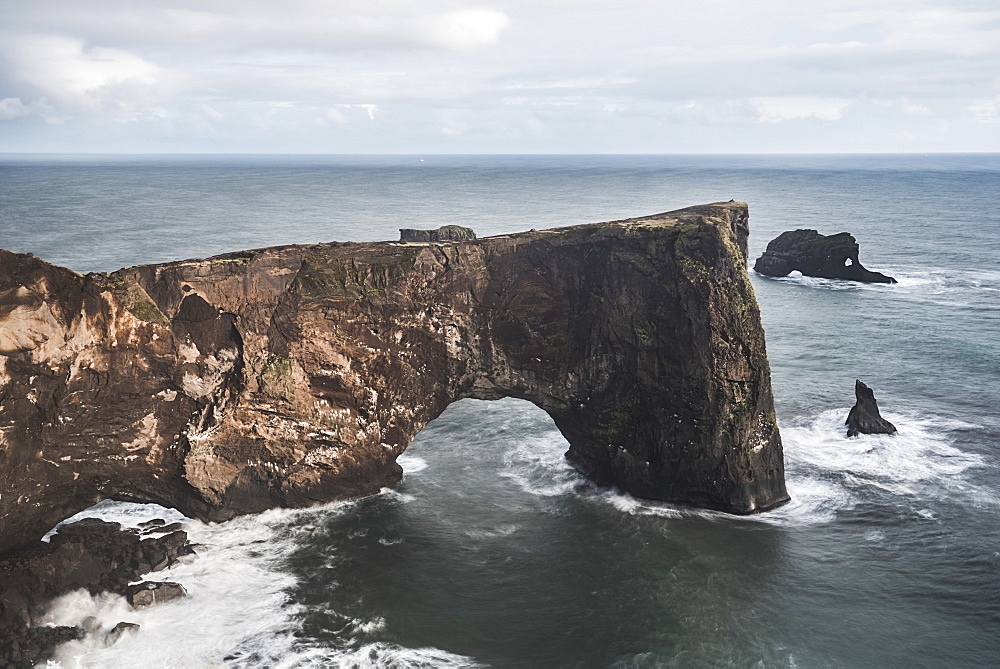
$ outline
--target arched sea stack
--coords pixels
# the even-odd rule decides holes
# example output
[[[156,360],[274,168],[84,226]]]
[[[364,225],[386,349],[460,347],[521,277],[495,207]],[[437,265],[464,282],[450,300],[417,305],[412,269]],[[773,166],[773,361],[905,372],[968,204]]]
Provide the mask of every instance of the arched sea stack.
[[[277,506],[299,506],[371,494],[402,476],[395,459],[423,426],[459,398],[523,397],[548,412],[571,445],[567,456],[592,479],[640,496],[741,513],[770,509],[787,499],[760,314],[746,272],[747,206],[732,202],[694,207],[656,216],[456,242],[424,243],[376,242],[284,246],[82,276],[31,256],[0,251],[0,551],[10,551],[37,539],[57,522],[103,498],[161,503],[198,518],[220,520]]]
[[[846,232],[826,236],[808,228],[784,232],[770,242],[765,251],[754,264],[754,271],[767,276],[783,277],[796,270],[806,276],[874,283],[897,283],[896,278],[866,269],[859,261],[859,246],[853,236]]]

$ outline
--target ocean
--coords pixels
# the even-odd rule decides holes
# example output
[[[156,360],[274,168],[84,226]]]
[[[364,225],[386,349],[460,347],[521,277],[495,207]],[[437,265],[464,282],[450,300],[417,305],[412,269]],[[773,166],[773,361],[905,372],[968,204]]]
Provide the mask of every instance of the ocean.
[[[402,483],[369,499],[302,510],[274,510],[220,524],[185,521],[200,557],[156,576],[185,584],[189,597],[134,613],[118,598],[72,594],[55,603],[46,619],[68,625],[93,614],[107,628],[124,619],[142,625],[139,633],[105,649],[97,635],[61,646],[53,667],[434,667],[965,666],[1000,663],[1000,257],[1000,155],[582,156],[0,156],[0,245],[87,273],[278,244],[397,239],[399,227],[471,226],[482,236],[651,214],[730,198],[750,203],[750,264],[781,231],[802,228],[855,235],[863,265],[898,278],[896,285],[867,285],[795,276],[775,280],[750,273],[764,322],[791,503],[772,512],[744,518],[643,500],[592,485],[564,462],[565,442],[545,412],[521,400],[459,401],[425,429],[400,458],[405,474]],[[857,378],[871,386],[898,435],[846,438],[844,424]],[[155,517],[181,519],[177,511],[105,501],[84,513],[131,524]]]

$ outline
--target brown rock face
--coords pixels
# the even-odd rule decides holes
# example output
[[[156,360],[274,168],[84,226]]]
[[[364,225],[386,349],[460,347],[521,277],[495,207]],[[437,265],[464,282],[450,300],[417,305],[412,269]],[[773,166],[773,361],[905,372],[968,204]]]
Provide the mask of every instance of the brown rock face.
[[[58,521],[104,498],[156,502],[202,519],[222,520],[276,506],[298,506],[371,494],[402,476],[396,458],[423,427],[456,399],[516,397],[529,400],[549,413],[570,444],[568,456],[589,477],[637,495],[742,513],[772,508],[786,500],[782,454],[758,309],[746,272],[747,207],[741,203],[719,203],[643,218],[458,242],[430,243],[338,243],[270,248],[83,277],[28,255],[0,252],[0,551],[9,551],[38,538]]]

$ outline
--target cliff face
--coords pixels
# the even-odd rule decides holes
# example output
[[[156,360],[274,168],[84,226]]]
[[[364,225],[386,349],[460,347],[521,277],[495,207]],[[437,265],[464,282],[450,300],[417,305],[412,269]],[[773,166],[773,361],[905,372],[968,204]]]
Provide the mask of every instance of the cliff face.
[[[786,501],[781,444],[774,416],[769,373],[758,309],[746,272],[747,207],[741,203],[719,203],[643,218],[450,243],[341,243],[270,248],[83,277],[28,255],[0,252],[0,552],[22,547],[74,512],[105,498],[160,503],[201,519],[219,520],[276,506],[298,506],[374,493],[402,476],[395,460],[424,425],[457,399],[516,397],[529,400],[549,413],[570,444],[568,456],[587,476],[637,495],[742,513],[766,509]]]

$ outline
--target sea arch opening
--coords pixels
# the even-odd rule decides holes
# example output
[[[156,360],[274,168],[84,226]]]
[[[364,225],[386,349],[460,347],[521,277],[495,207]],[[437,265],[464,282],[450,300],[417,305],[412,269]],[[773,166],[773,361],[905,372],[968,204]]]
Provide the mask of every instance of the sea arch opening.
[[[436,418],[427,424],[396,460],[403,469],[403,485],[407,487],[409,476],[431,479],[437,486],[460,477],[464,488],[481,490],[493,498],[527,493],[545,497],[563,494],[585,483],[586,479],[565,458],[570,445],[550,415],[531,401],[510,397],[493,400],[465,398],[453,402]]]

